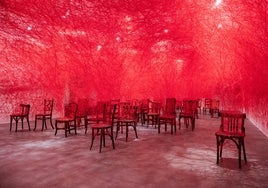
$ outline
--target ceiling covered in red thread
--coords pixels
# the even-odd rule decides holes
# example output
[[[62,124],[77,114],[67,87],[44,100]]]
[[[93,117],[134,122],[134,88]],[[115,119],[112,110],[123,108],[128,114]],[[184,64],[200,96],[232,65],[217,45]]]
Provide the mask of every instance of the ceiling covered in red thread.
[[[58,0],[42,1],[2,0],[0,4],[0,54],[0,83],[1,101],[5,101],[5,105],[1,108],[2,119],[6,119],[8,114],[19,102],[29,102],[37,109],[43,98],[55,98],[59,111],[63,103],[80,98],[89,98],[92,103],[97,100],[105,100],[113,98],[129,99],[138,98],[164,99],[165,97],[190,98],[216,97],[220,99],[224,108],[232,108],[246,111],[261,129],[267,130],[267,98],[268,68],[267,62],[268,56],[267,22],[268,6],[267,0],[202,0],[198,1],[186,0],[90,0]]]

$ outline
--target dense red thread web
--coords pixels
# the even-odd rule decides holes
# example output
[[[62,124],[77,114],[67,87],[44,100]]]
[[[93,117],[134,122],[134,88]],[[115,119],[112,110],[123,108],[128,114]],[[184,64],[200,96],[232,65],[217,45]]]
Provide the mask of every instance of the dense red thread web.
[[[5,120],[18,103],[27,102],[32,104],[32,112],[36,111],[43,98],[55,98],[57,111],[61,111],[63,103],[85,97],[93,103],[97,100],[116,98],[126,99],[141,98],[152,98],[157,99],[174,96],[179,99],[213,97],[220,98],[224,107],[245,110],[258,123],[267,128],[267,97],[268,93],[267,38],[267,0],[238,1],[224,0],[203,0],[199,1],[181,0],[164,1],[160,0],[135,0],[131,1],[99,0],[88,1],[84,0],[31,1],[9,0],[0,1],[0,49],[0,65],[1,119]]]

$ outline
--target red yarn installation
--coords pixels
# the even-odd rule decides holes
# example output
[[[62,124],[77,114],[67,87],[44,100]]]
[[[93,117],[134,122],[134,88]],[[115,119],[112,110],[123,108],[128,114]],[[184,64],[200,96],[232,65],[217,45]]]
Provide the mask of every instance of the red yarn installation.
[[[118,1],[110,0],[80,1],[76,0],[34,1],[21,1],[5,0],[0,2],[0,67],[0,99],[1,103],[0,112],[0,121],[7,121],[10,114],[18,103],[25,102],[32,104],[32,114],[38,110],[40,104],[44,98],[54,98],[56,102],[56,112],[61,112],[63,103],[80,98],[88,98],[93,103],[98,100],[103,100],[115,98],[126,99],[141,98],[164,99],[165,97],[190,98],[216,97],[220,99],[224,108],[231,108],[247,112],[248,116],[268,136],[268,88],[268,67],[267,63],[268,55],[267,22],[268,4],[267,0],[253,0],[249,1],[241,0],[234,1],[228,0],[172,1],[150,0]]]

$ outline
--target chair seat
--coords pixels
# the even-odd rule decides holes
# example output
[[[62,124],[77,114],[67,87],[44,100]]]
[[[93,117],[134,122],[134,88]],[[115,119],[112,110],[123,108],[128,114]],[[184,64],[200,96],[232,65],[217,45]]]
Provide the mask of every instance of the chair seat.
[[[160,115],[160,117],[158,118],[163,119],[172,119],[177,117],[174,115]]]
[[[34,116],[39,117],[47,117],[45,116],[49,117],[52,115],[50,114],[37,114]]]
[[[116,121],[122,123],[126,123],[137,122],[133,119],[120,119]]]
[[[74,118],[66,117],[60,117],[62,118],[57,118],[56,121],[61,122],[65,122],[74,121]]]
[[[160,114],[158,113],[149,113],[146,115],[151,116],[158,116]]]
[[[13,114],[9,115],[12,117],[24,117],[28,116],[23,114],[17,113],[15,113]]]
[[[193,113],[180,112],[179,116],[182,117],[189,117],[189,118],[193,117]]]
[[[96,124],[92,124],[91,127],[94,129],[100,129],[105,128],[109,128],[113,125],[110,124],[100,123]]]
[[[242,133],[235,133],[224,131],[218,130],[220,131],[218,131],[214,134],[217,136],[222,136],[226,137],[233,138],[245,137],[245,133],[241,132]]]

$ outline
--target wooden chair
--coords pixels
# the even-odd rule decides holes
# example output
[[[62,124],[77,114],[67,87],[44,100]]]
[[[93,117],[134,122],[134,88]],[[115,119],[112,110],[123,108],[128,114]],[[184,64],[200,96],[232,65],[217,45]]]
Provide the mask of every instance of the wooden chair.
[[[167,125],[170,124],[171,128],[171,134],[173,134],[173,128],[175,133],[176,131],[176,102],[176,98],[167,98],[163,114],[162,113],[159,117],[158,126],[158,133],[160,133],[161,125],[162,124],[166,125],[165,126],[165,131],[167,131]]]
[[[18,123],[21,119],[22,131],[24,127],[23,126],[23,122],[25,118],[28,124],[28,127],[29,131],[31,130],[29,121],[30,105],[28,104],[20,104],[19,107],[20,109],[16,112],[10,115],[10,132],[12,129],[13,120],[15,121],[16,125],[15,133],[16,132],[17,132]]]
[[[206,98],[204,101],[203,112],[203,114],[207,114],[207,111],[210,115],[211,103],[211,99]]]
[[[195,128],[195,121],[197,110],[197,101],[193,100],[184,100],[183,102],[183,106],[181,112],[179,114],[179,130],[181,127],[181,119],[183,118],[187,129],[191,123],[192,129],[193,132]]]
[[[52,121],[52,113],[54,104],[54,100],[53,99],[51,100],[44,99],[43,113],[41,114],[36,114],[35,117],[35,123],[34,132],[36,129],[38,119],[39,120],[43,121],[42,122],[42,131],[43,131],[45,127],[47,130],[46,120],[50,120],[50,124],[52,128],[53,129],[54,129]]]
[[[64,111],[64,116],[62,117],[57,118],[55,121],[55,135],[56,135],[58,130],[64,130],[65,132],[65,137],[67,137],[67,133],[72,133],[69,131],[74,130],[75,132],[75,134],[77,134],[76,129],[76,120],[77,108],[78,108],[76,103],[70,103],[66,105],[65,104]],[[60,126],[60,124],[64,124],[64,127]]]
[[[149,125],[151,120],[152,124],[152,125],[156,127],[156,125],[158,125],[159,118],[162,106],[161,102],[155,101],[150,101],[149,106],[149,110],[147,114],[147,128]]]
[[[100,140],[99,153],[101,153],[101,150],[103,146],[104,148],[106,144],[105,141],[105,137],[106,135],[109,136],[112,142],[112,146],[114,150],[115,148],[113,132],[114,121],[117,105],[109,105],[105,107],[107,107],[107,111],[109,111],[109,114],[108,112],[107,117],[104,122],[100,122],[91,124],[92,132],[92,137],[90,149],[91,150],[93,146],[94,141],[96,136],[100,136]]]
[[[140,116],[141,124],[144,125],[147,120],[146,119],[149,109],[149,101],[151,100],[147,99],[142,99],[139,106],[138,110],[140,115],[138,116]]]
[[[217,149],[217,164],[219,164],[219,159],[222,158],[222,153],[223,145],[226,139],[228,139],[234,142],[238,150],[238,158],[239,168],[241,168],[241,150],[243,150],[245,164],[247,161],[244,140],[245,136],[245,132],[244,121],[246,117],[246,114],[240,112],[230,111],[223,111],[220,113],[221,119],[221,124],[219,130],[215,133],[216,137]]]
[[[198,114],[200,113],[201,115],[202,101],[201,99],[197,99],[196,102],[197,100],[197,114],[196,118],[198,119]]]
[[[117,119],[119,115],[119,109],[120,99],[111,99],[110,102],[109,100],[107,104],[114,106],[115,105],[116,106],[115,115],[114,113],[114,118]]]
[[[90,108],[89,112],[88,113],[88,122],[95,123],[106,122],[106,119],[107,107],[109,103],[110,102],[104,101],[98,101],[96,105],[96,106]]]
[[[211,107],[210,111],[211,117],[214,117],[216,115],[218,118],[219,116],[220,108],[219,110],[220,106],[219,108],[220,104],[220,101],[216,99],[212,99],[214,100],[211,100]]]
[[[134,130],[136,138],[138,138],[137,130],[136,125],[137,127],[137,120],[136,115],[137,107],[129,104],[120,104],[119,109],[120,107],[119,113],[119,117],[116,122],[117,127],[116,130],[116,140],[118,136],[118,133],[121,129],[121,133],[123,133],[123,128],[126,128],[126,141],[128,141],[129,126],[130,128],[131,126]]]
[[[84,98],[80,98],[77,103],[78,107],[76,117],[76,127],[79,128],[83,128],[84,126],[85,130],[85,135],[87,132],[88,127],[87,118],[89,105],[88,103],[88,99]]]

